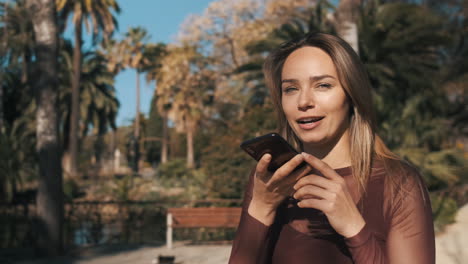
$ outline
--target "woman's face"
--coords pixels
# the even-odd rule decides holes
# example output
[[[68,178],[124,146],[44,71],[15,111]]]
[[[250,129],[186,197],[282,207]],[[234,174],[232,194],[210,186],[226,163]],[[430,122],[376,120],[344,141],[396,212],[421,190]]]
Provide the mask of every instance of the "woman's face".
[[[308,147],[329,146],[336,143],[347,130],[349,126],[349,101],[341,85],[333,62],[329,55],[320,49],[315,47],[303,47],[296,50],[287,57],[282,70],[281,78],[281,82],[282,105],[284,113],[290,126],[303,143],[306,151]]]

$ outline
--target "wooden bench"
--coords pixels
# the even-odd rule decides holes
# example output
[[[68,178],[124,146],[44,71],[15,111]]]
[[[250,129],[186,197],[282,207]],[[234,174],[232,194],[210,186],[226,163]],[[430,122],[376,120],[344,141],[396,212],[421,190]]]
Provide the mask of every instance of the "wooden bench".
[[[167,229],[166,238],[167,246],[170,250],[172,247],[172,234],[173,228],[198,228],[202,227],[215,228],[227,227],[232,228],[237,228],[240,220],[241,211],[241,207],[201,207],[199,208],[169,208],[167,215]]]

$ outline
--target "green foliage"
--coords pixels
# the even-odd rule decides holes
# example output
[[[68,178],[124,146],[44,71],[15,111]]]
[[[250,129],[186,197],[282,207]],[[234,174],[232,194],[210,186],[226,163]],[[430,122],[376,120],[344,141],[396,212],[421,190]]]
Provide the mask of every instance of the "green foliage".
[[[163,122],[164,121],[159,112],[156,105],[157,99],[155,95],[152,99],[149,116],[146,127],[144,133],[146,137],[159,138],[159,141],[148,141],[144,143],[146,152],[146,160],[152,164],[159,163],[161,159],[162,138]]]
[[[119,106],[114,85],[114,77],[116,76],[107,69],[107,58],[94,51],[88,51],[83,53],[83,60],[82,71],[80,81],[80,114],[82,125],[80,131],[80,136],[83,137],[89,133],[90,128],[94,134],[102,136],[107,132],[109,128],[116,129],[115,120]],[[60,86],[58,107],[59,107],[61,129],[60,129],[65,149],[68,149],[71,112],[71,92],[72,58],[73,48],[70,42],[64,41],[60,51],[59,64],[59,86]],[[99,151],[99,145],[96,145],[96,150]]]
[[[158,169],[157,178],[162,186],[169,188],[183,188],[184,192],[180,196],[179,198],[185,200],[195,200],[202,199],[206,198],[206,183],[207,177],[203,170],[199,169],[193,169],[187,168],[186,160],[181,158],[177,158],[171,160],[164,164],[161,164]]]
[[[459,183],[465,177],[466,179],[466,169],[465,165],[466,161],[463,156],[463,152],[458,149],[448,148],[438,151],[429,151],[423,148],[403,148],[396,151],[401,157],[409,161],[413,164],[417,166],[424,177],[429,190],[439,190],[447,187],[451,187]]]
[[[446,195],[431,194],[430,196],[432,207],[434,222],[435,232],[441,232],[446,225],[450,224],[455,222],[455,219],[458,208],[456,201]]]
[[[0,184],[2,186],[0,200],[10,200],[21,184],[26,181],[29,181],[37,176],[37,161],[35,153],[35,143],[34,130],[29,126],[33,125],[27,116],[15,120],[11,127],[7,126],[4,133],[0,132]]]
[[[163,180],[169,180],[173,181],[174,185],[177,186],[181,186],[186,184],[182,183],[184,182],[189,178],[190,170],[186,167],[185,160],[180,158],[178,158],[170,161],[166,163],[161,165],[159,168],[158,178],[159,178]]]
[[[444,56],[451,47],[452,41],[446,30],[446,20],[436,13],[421,5],[401,3],[378,4],[378,1],[369,1],[361,10],[359,21],[359,39],[360,55],[367,68],[375,93],[379,134],[390,147],[402,157],[418,167],[431,191],[440,190],[458,184],[468,176],[464,172],[466,162],[462,152],[449,143],[452,132],[451,121],[451,104],[449,91],[443,89]]]
[[[133,184],[134,178],[133,180],[134,175],[126,175],[119,179],[115,180],[114,183],[115,183],[115,187],[111,189],[112,196],[118,201],[129,201],[130,199],[130,193],[133,188]]]
[[[65,201],[71,202],[74,199],[79,197],[82,196],[79,186],[75,180],[71,179],[65,179],[63,182],[63,189]]]
[[[212,130],[208,137],[212,140],[203,149],[201,155],[201,166],[208,176],[205,183],[207,194],[210,198],[215,198],[238,199],[242,197],[248,178],[250,171],[255,167],[255,161],[240,149],[241,141],[276,130],[275,114],[270,103],[267,103],[262,106],[253,106],[247,111],[242,119],[236,123],[232,123],[225,131],[218,129]]]

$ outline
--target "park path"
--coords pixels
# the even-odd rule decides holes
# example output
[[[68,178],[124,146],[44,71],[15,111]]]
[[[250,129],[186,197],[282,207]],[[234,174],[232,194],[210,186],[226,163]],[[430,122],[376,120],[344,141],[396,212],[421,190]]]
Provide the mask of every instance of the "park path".
[[[456,222],[450,225],[445,229],[444,233],[440,234],[436,237],[436,264],[464,264],[468,263],[468,204],[458,210],[456,218]]]
[[[227,263],[231,249],[231,245],[189,245],[177,241],[174,245],[174,249],[170,250],[163,246],[128,247],[100,248],[85,249],[80,252],[80,257],[66,257],[50,260],[20,262],[19,264],[122,264],[126,263],[139,264],[156,264],[156,260],[159,255],[167,256],[169,255],[176,256],[176,263],[185,264],[220,264]],[[436,264],[468,264],[468,205],[464,205],[458,212],[455,223],[447,227],[444,233],[440,234],[436,237]]]

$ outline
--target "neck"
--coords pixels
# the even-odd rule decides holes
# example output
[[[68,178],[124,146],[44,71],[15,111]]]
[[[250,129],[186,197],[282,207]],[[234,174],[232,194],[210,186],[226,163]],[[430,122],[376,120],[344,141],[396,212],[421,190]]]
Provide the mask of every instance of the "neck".
[[[351,166],[350,141],[349,129],[347,129],[336,141],[332,142],[328,142],[319,145],[313,144],[304,145],[304,151],[320,159],[329,165],[333,169],[341,168]]]

